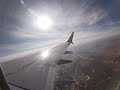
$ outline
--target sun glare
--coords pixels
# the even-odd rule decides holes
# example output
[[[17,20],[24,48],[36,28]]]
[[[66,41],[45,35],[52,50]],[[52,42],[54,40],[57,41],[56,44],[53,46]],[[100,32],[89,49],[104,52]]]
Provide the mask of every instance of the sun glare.
[[[46,50],[42,52],[41,56],[44,58],[48,57],[49,53],[49,52],[50,51]]]
[[[51,18],[47,16],[43,15],[45,16],[39,16],[37,19],[36,23],[35,23],[37,27],[43,30],[47,30],[52,28],[53,24],[53,22]]]

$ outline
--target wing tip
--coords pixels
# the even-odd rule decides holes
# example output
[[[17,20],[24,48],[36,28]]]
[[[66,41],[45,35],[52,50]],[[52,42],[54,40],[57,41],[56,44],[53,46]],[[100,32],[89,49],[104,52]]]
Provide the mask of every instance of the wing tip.
[[[73,40],[74,32],[72,32],[67,42],[72,43],[73,45],[73,41],[71,40]]]

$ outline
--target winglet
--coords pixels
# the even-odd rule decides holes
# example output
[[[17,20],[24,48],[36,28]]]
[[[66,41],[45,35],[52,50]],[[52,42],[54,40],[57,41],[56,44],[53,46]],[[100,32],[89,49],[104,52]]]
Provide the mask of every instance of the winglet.
[[[73,37],[74,33],[73,31],[69,38],[67,42],[72,43],[73,45],[72,39],[73,41]]]

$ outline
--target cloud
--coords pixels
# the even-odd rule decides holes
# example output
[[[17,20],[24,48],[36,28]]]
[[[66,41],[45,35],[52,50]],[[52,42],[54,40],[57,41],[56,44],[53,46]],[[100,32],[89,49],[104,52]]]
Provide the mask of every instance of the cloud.
[[[97,0],[61,0],[52,0],[49,3],[45,0],[30,0],[32,1],[26,0],[21,0],[20,2],[22,6],[20,7],[22,8],[17,11],[17,14],[12,13],[14,14],[12,16],[14,22],[11,21],[11,17],[10,15],[6,26],[4,24],[5,28],[1,28],[0,35],[0,50],[4,51],[6,53],[12,52],[22,51],[39,47],[52,45],[53,43],[58,44],[62,43],[68,39],[69,35],[72,31],[75,31],[75,37],[74,42],[79,43],[77,42],[82,43],[92,40],[109,36],[113,34],[118,33],[120,27],[116,25],[119,23],[119,20],[114,22],[112,20],[109,16],[109,13],[101,6],[97,3],[96,5],[95,2]],[[55,23],[54,27],[50,30],[49,31],[45,31],[41,30],[34,26],[33,21],[34,23],[41,14],[45,14],[49,16],[53,19]],[[106,24],[104,24],[104,20],[108,20]],[[99,24],[100,21],[102,21],[102,25]],[[15,6],[13,7],[17,7],[19,6]],[[14,21],[15,18],[16,21]]]
[[[64,35],[60,34],[62,35],[58,38],[51,39],[43,42],[39,41],[35,40],[37,39],[29,41],[20,43],[12,44],[1,44],[0,47],[0,51],[4,51],[5,52],[1,52],[0,55],[3,56],[8,54],[9,55],[11,53],[20,52],[29,50],[33,49],[37,49],[41,48],[46,47],[56,46],[67,41],[68,38],[71,33],[65,33]],[[89,31],[83,31],[79,32],[81,31],[77,32],[79,31],[75,32],[75,33],[73,42],[75,43],[74,46],[71,47],[75,47],[77,45],[81,44],[81,45],[85,43],[89,42],[103,38],[109,37],[112,36],[119,34],[120,34],[120,27],[115,27],[109,30],[103,31],[98,31],[100,30],[96,31],[91,31],[93,32]]]
[[[56,22],[58,23],[55,23],[55,28],[53,28],[53,32],[56,29],[61,28],[59,29],[64,29],[65,27],[78,26],[85,24],[87,25],[91,25],[95,24],[101,20],[108,16],[107,11],[106,11],[98,5],[91,5],[95,3],[95,1],[94,0],[90,1],[86,0],[80,0],[79,2],[76,0],[77,1],[70,0],[64,1],[58,2],[60,1],[50,1],[53,3],[49,3],[46,1],[40,1],[40,3],[37,1],[34,1],[34,3],[36,2],[36,6],[33,7],[38,8],[40,9],[36,10],[33,8],[29,4],[28,5],[26,1],[26,3],[22,0],[21,3],[23,4],[24,8],[26,8],[30,15],[31,14],[34,18],[32,22],[36,20],[35,19],[41,15],[41,14],[45,14],[51,17]],[[37,4],[39,3],[39,5]]]

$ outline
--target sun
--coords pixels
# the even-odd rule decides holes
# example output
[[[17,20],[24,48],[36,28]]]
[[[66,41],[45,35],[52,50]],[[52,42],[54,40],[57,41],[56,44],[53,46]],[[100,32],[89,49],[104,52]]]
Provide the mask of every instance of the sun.
[[[37,27],[43,30],[48,30],[52,28],[53,24],[53,22],[51,18],[45,15],[41,16],[39,16],[36,21],[36,23],[35,23]]]

